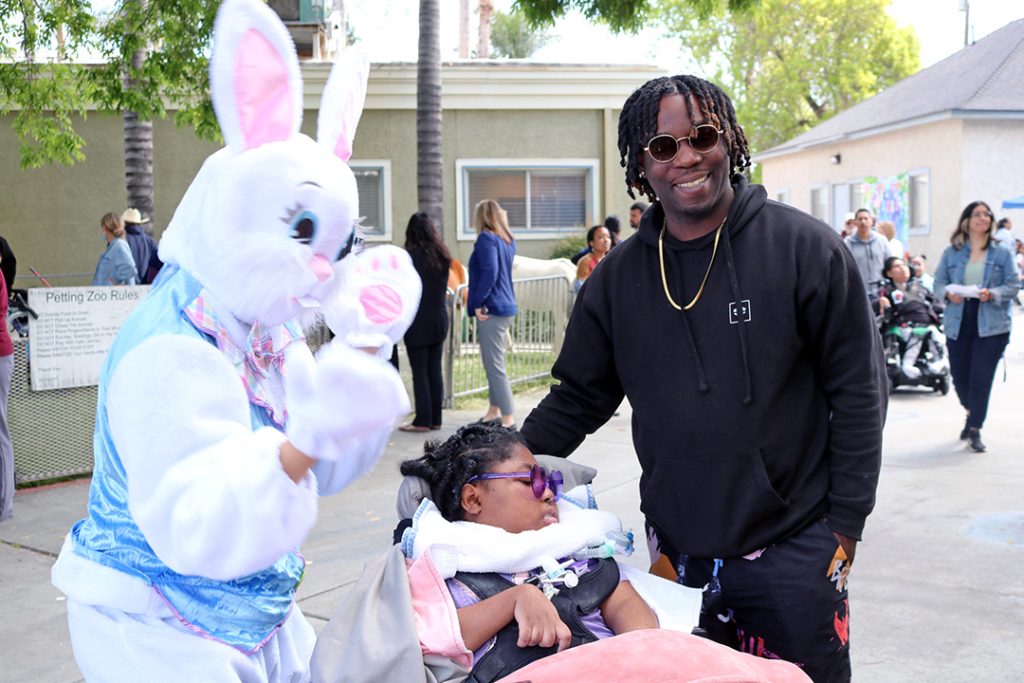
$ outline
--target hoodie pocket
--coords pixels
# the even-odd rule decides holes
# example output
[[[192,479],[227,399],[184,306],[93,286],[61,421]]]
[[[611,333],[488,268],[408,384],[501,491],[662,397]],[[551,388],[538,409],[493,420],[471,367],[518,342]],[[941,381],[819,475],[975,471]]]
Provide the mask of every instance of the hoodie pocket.
[[[789,502],[780,496],[771,485],[759,448],[736,453],[665,460],[655,464],[648,484],[642,492],[641,510],[654,522],[655,526],[669,535],[669,541],[680,551],[696,557],[729,557],[748,549],[756,530],[788,507]]]

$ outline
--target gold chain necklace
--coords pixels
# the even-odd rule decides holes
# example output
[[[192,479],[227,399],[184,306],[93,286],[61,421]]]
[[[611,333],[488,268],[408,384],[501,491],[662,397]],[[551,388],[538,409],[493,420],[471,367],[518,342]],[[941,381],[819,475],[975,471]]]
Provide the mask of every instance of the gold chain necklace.
[[[659,260],[661,279],[665,295],[670,305],[677,310],[688,311],[693,308],[700,299],[702,295],[715,259],[721,233],[726,221],[727,216],[722,221],[717,228],[714,241],[712,256],[700,286],[692,300],[685,306],[680,306],[671,296],[667,283],[664,255],[663,242],[666,229],[667,218],[663,220],[663,226],[659,236]]]

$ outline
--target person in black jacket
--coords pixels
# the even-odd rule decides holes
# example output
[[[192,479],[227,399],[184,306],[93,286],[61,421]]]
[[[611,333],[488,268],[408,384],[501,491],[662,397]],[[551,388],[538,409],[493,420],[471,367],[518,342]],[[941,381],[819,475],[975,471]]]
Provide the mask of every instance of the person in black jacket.
[[[152,284],[163,264],[158,257],[158,246],[154,239],[142,229],[148,219],[137,209],[128,207],[122,214],[125,231],[125,238],[129,246],[136,265],[138,284]]]
[[[421,432],[440,429],[442,424],[443,382],[441,366],[443,343],[448,330],[448,318],[446,296],[451,257],[433,222],[425,212],[419,212],[412,215],[407,225],[405,245],[423,285],[421,300],[415,317],[404,337],[405,345],[412,373],[415,408],[415,417],[411,423],[398,428],[402,431]]]
[[[642,469],[639,501],[653,542],[682,583],[706,588],[702,624],[711,636],[752,653],[798,663],[816,681],[850,679],[847,577],[866,518],[874,506],[887,393],[879,336],[856,263],[833,230],[805,213],[767,199],[765,188],[750,184],[740,172],[750,164],[747,143],[730,101],[716,85],[689,75],[652,79],[628,97],[619,120],[619,145],[629,195],[637,191],[655,203],[644,213],[637,235],[613,249],[580,290],[552,376],[558,381],[521,427],[532,452],[566,456],[611,417],[625,396],[633,409],[633,441]]]
[[[5,238],[0,237],[0,270],[2,274],[8,294],[13,293],[14,287],[13,287],[17,269],[17,260],[13,251]]]

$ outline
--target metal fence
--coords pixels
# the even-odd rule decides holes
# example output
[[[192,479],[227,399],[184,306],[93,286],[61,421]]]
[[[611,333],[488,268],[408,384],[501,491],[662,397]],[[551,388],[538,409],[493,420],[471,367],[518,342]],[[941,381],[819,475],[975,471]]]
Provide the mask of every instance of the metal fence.
[[[97,386],[40,391],[32,391],[30,384],[30,370],[27,357],[29,341],[15,338],[14,343],[14,366],[8,405],[8,419],[14,453],[15,475],[16,483],[32,482],[91,472],[93,463],[93,438],[97,393]]]
[[[27,340],[14,337],[14,368],[9,399],[8,417],[14,451],[16,483],[35,482],[91,472],[93,464],[93,439],[97,394],[97,386],[41,391],[31,390]],[[510,327],[506,366],[510,382],[515,384],[550,376],[550,369],[561,348],[565,328],[575,297],[569,282],[561,276],[515,280],[514,285],[518,312]],[[487,392],[487,382],[479,352],[475,318],[469,317],[462,303],[466,286],[460,286],[449,298],[450,327],[444,355],[445,407],[451,408],[454,398]],[[309,344],[315,348],[327,341],[329,334],[325,329],[308,335]],[[402,377],[411,394],[411,373],[403,352]]]
[[[512,385],[540,378],[549,377],[551,368],[561,348],[565,329],[575,298],[571,284],[563,276],[513,280],[517,311],[509,330],[509,341],[506,356],[506,371]],[[445,407],[452,408],[454,398],[487,392],[487,380],[479,354],[476,319],[471,317],[463,304],[466,285],[461,285],[449,298],[450,328],[445,350]]]

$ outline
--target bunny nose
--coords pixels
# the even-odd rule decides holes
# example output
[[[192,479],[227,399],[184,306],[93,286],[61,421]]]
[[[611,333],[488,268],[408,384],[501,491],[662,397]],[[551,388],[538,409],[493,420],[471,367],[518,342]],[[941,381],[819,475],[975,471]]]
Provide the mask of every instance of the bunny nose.
[[[333,274],[333,269],[330,261],[324,256],[320,254],[314,254],[308,264],[316,276],[319,282],[323,282],[330,278]]]

